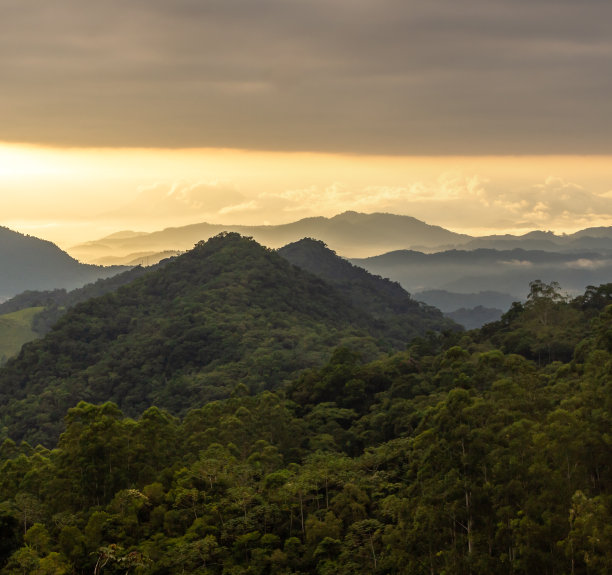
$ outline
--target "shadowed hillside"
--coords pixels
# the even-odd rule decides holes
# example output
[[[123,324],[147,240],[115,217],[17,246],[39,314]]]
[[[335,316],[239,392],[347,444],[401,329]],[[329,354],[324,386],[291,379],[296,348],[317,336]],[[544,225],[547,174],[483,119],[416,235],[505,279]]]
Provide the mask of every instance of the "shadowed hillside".
[[[295,265],[320,277],[334,285],[348,300],[361,309],[365,310],[378,320],[391,327],[398,341],[406,341],[418,335],[424,335],[428,330],[439,331],[458,328],[452,321],[446,320],[438,309],[415,301],[405,289],[398,283],[376,276],[338,256],[321,241],[307,238],[281,248],[277,252]]]
[[[2,272],[0,276],[0,299],[5,299],[27,290],[45,290],[57,288],[73,289],[100,278],[112,276],[126,269],[118,266],[106,267],[84,264],[80,263],[54,244],[34,237],[24,235],[0,226],[0,268]]]

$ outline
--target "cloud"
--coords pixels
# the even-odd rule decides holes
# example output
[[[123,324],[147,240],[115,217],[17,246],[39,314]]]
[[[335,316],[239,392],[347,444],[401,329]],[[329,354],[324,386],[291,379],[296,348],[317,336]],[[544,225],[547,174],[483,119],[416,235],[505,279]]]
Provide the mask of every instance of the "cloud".
[[[429,222],[455,229],[473,229],[484,227],[491,229],[575,229],[592,226],[594,221],[612,220],[612,197],[590,191],[582,186],[559,177],[550,176],[537,183],[519,185],[474,173],[465,173],[461,171],[446,171],[433,180],[416,180],[405,185],[374,185],[362,186],[338,182],[325,186],[312,185],[300,188],[293,188],[277,193],[264,193],[259,196],[260,203],[303,217],[313,215],[332,215],[347,210],[367,212],[380,211],[411,215]]]
[[[531,223],[533,227],[574,227],[578,224],[583,222],[588,225],[591,219],[612,218],[612,199],[589,191],[582,186],[559,177],[549,176],[542,182],[517,191],[508,191],[497,194],[493,201],[494,205],[517,219],[524,219]]]
[[[610,260],[593,260],[582,258],[568,263],[567,262],[566,267],[572,269],[581,269],[594,270],[609,267],[611,263]]]
[[[288,189],[278,193],[263,193],[260,198],[279,200],[285,212],[302,211],[306,208],[310,213],[336,213],[343,210],[368,211],[394,211],[404,212],[414,206],[424,203],[435,204],[438,208],[443,203],[456,200],[469,201],[479,198],[486,202],[485,186],[487,179],[477,175],[466,176],[458,172],[445,172],[432,182],[418,180],[404,186],[380,185],[357,186],[342,182],[336,182],[324,187],[313,185],[302,188]]]
[[[502,261],[498,262],[503,265],[507,265],[513,267],[526,268],[530,268],[534,266],[533,262],[526,260],[518,260],[514,260]]]
[[[610,151],[612,76],[608,73],[612,49],[608,24],[612,19],[612,3],[596,0],[586,3],[567,0],[463,0],[459,9],[456,0],[313,0],[301,3],[284,0],[241,0],[218,2],[144,0],[85,3],[75,0],[5,2],[0,27],[0,66],[2,73],[3,138],[12,141],[73,145],[233,148],[407,154],[593,153]]]
[[[205,182],[192,182],[179,181],[171,183],[157,183],[141,186],[136,199],[124,205],[120,209],[106,215],[126,219],[173,219],[187,218],[195,220],[217,214],[229,213],[232,209],[236,210],[238,205],[246,205],[243,194],[230,182],[215,181]]]
[[[220,209],[218,213],[221,215],[225,215],[229,214],[246,212],[253,211],[257,210],[259,206],[257,202],[253,200],[241,203],[236,205],[226,206]]]

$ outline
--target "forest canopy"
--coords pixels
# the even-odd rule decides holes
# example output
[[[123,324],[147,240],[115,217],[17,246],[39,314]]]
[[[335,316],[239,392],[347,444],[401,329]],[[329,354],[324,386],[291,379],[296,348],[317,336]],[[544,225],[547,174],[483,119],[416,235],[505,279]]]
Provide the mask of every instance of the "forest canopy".
[[[583,296],[568,300],[557,285],[533,281],[525,304],[515,304],[499,321],[480,330],[431,332],[411,340],[405,349],[370,356],[371,347],[337,344],[320,364],[291,373],[273,387],[251,385],[235,378],[226,398],[203,401],[175,415],[155,404],[128,414],[114,402],[80,402],[64,412],[64,427],[57,444],[41,445],[9,437],[0,445],[0,560],[2,573],[275,574],[403,574],[604,574],[612,570],[612,284],[588,288]],[[57,332],[84,328],[79,319],[114,300],[106,296],[66,315]],[[58,404],[52,392],[38,403],[42,422]],[[180,379],[187,390],[201,385],[200,375],[184,369]],[[140,277],[135,285],[155,302],[153,288]],[[12,424],[21,414],[15,409],[3,422]],[[179,287],[159,284],[159,290],[171,292]],[[43,353],[46,348],[31,347],[28,353]],[[128,301],[130,291],[115,295]],[[219,296],[216,306],[230,305]]]

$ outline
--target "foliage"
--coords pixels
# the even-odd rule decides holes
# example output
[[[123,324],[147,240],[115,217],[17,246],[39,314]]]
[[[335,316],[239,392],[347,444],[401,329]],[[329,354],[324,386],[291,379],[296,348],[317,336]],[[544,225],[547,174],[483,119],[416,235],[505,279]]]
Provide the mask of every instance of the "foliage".
[[[612,313],[610,286],[590,287],[584,295],[569,301],[555,284],[532,282],[526,304],[515,304],[500,321],[471,332],[425,333],[394,354],[379,353],[389,342],[379,324],[336,289],[249,240],[230,233],[198,245],[194,251],[112,293],[76,305],[41,342],[29,345],[0,372],[2,425],[10,436],[0,446],[0,573],[64,574],[362,574],[604,574],[612,571]],[[53,438],[60,416],[65,422],[59,439],[44,446],[21,440],[28,429],[33,438]]]
[[[239,383],[227,399],[207,402],[178,419],[158,407],[149,407],[136,419],[126,418],[114,403],[80,403],[66,414],[66,428],[54,450],[6,440],[0,449],[0,559],[2,573],[275,574],[331,573],[576,574],[604,574],[612,570],[612,446],[609,432],[612,421],[612,306],[595,308],[591,296],[566,302],[555,289],[546,295],[537,286],[525,306],[513,308],[502,322],[485,330],[418,339],[407,350],[368,362],[351,348],[337,347],[326,364],[296,375],[282,391],[253,391]],[[539,331],[551,325],[574,335],[576,343],[566,361],[537,360],[527,345],[525,355],[498,350],[493,342],[521,329],[537,344]],[[198,375],[185,373],[185,383],[195,385]],[[574,317],[572,332],[561,318]]]
[[[23,344],[38,337],[32,327],[33,319],[44,309],[41,307],[34,307],[0,315],[0,364],[5,363],[7,358],[14,355],[19,351]]]
[[[53,325],[72,307],[93,297],[97,297],[113,291],[144,274],[145,270],[141,267],[136,267],[130,270],[118,274],[109,278],[103,278],[79,288],[69,291],[62,289],[39,291],[28,290],[0,304],[0,358],[3,363],[10,357],[18,353],[23,344],[43,336],[50,331]]]
[[[321,241],[306,238],[278,249],[279,254],[295,265],[313,273],[335,286],[343,295],[348,300],[359,308],[367,311],[379,322],[385,325],[388,335],[396,344],[403,343],[417,336],[425,335],[429,331],[458,330],[459,326],[444,318],[438,309],[416,301],[396,282],[374,275],[338,256]]]
[[[191,407],[227,396],[239,381],[252,392],[279,388],[288,379],[308,368],[323,365],[336,345],[348,346],[369,360],[384,353],[404,348],[414,328],[397,331],[400,324],[414,325],[408,316],[399,315],[395,323],[382,321],[365,307],[354,304],[340,291],[314,275],[293,266],[276,253],[236,234],[224,234],[198,244],[193,250],[115,290],[75,305],[60,319],[44,339],[29,344],[0,371],[0,414],[14,438],[51,445],[61,433],[63,413],[82,400],[96,402],[113,401],[129,416],[135,416],[153,404],[181,416]],[[446,320],[433,313],[426,326],[442,328],[448,325]],[[407,306],[420,314],[428,315],[398,287]]]

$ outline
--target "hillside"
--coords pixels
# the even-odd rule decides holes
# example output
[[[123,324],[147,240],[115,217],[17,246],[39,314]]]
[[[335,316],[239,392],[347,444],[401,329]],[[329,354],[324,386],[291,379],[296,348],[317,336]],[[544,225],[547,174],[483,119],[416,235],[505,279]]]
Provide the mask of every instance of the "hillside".
[[[428,330],[439,331],[457,328],[451,321],[446,321],[438,309],[417,302],[396,282],[376,276],[340,257],[331,250],[321,241],[307,238],[280,248],[278,253],[292,263],[320,277],[333,285],[355,306],[366,311],[379,321],[394,329],[398,343],[407,341],[418,335],[424,335]]]
[[[504,293],[489,291],[481,291],[477,293],[459,293],[433,289],[416,293],[415,298],[439,309],[449,318],[467,329],[479,328],[488,323],[499,320],[505,311],[510,308],[513,302],[519,299]]]
[[[252,390],[276,388],[288,377],[326,360],[335,346],[346,345],[367,357],[377,357],[382,352],[405,347],[407,340],[399,340],[397,331],[351,303],[341,292],[317,277],[290,264],[278,254],[236,234],[224,234],[198,244],[194,249],[107,295],[81,303],[67,312],[44,339],[25,346],[20,354],[0,371],[0,414],[11,435],[37,441],[57,437],[63,412],[80,400],[116,402],[127,414],[136,414],[154,404],[176,413],[226,395],[240,381]]]
[[[80,263],[54,244],[34,237],[24,235],[4,227],[0,227],[0,268],[3,272],[0,276],[0,301],[27,290],[45,290],[58,288],[73,289],[100,278],[112,276],[127,269],[119,266],[105,267]]]

